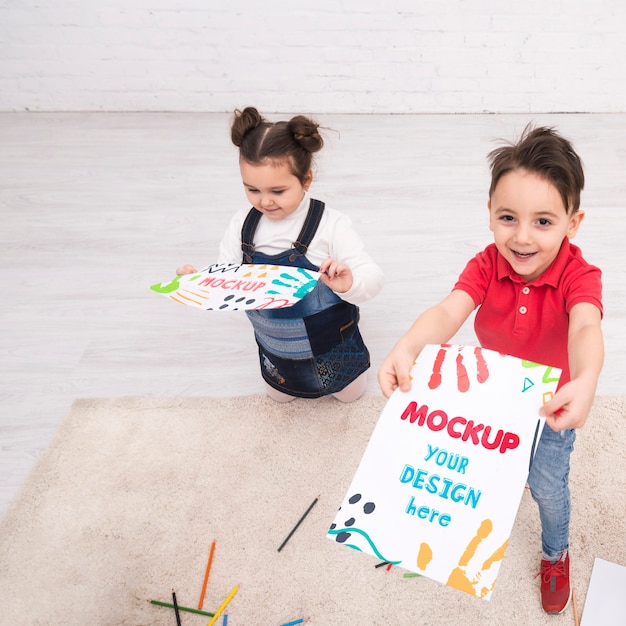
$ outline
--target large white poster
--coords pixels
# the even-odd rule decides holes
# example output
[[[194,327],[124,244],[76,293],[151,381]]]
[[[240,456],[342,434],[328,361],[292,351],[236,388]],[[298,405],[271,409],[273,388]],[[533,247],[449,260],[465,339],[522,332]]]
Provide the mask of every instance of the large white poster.
[[[538,409],[555,394],[560,370],[476,347],[453,345],[425,346],[412,371],[412,390],[405,393],[398,390],[392,394],[379,419],[349,489],[328,532],[329,539],[487,600],[493,589],[500,564],[503,558],[529,471],[530,463],[544,424]]]

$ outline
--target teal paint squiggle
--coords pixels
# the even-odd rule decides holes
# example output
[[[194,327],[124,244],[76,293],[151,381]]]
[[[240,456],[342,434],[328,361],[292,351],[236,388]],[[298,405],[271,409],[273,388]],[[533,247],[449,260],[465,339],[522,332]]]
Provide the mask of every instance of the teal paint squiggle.
[[[360,552],[362,552],[362,549],[357,546],[353,544],[341,544],[343,545],[350,548]]]
[[[386,562],[395,565],[399,564],[403,561],[393,561],[385,557],[380,553],[368,534],[360,529],[352,527],[346,527],[341,529],[332,529],[328,531],[328,534],[337,535],[343,532],[353,533],[354,532],[359,534],[363,536],[369,544],[372,549],[377,557]],[[352,545],[349,547],[353,547]],[[361,550],[357,548],[356,549]]]

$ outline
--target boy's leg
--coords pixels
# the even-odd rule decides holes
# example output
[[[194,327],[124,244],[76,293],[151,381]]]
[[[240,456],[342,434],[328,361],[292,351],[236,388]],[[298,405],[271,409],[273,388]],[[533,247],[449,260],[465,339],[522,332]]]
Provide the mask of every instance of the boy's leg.
[[[543,607],[546,612],[558,613],[565,609],[571,596],[571,590],[569,576],[569,554],[570,493],[568,481],[569,477],[570,457],[576,436],[575,430],[569,430],[556,433],[546,425],[543,431],[531,468],[528,481],[532,496],[538,505],[542,529],[542,547],[543,557],[541,567],[542,579],[541,590]]]

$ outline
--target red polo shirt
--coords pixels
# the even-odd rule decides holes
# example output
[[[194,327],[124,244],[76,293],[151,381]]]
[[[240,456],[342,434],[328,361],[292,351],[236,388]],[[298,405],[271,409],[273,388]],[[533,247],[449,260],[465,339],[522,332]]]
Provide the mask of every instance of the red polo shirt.
[[[600,269],[587,263],[582,256],[580,249],[571,244],[566,237],[558,254],[548,269],[536,279],[528,281],[516,273],[492,243],[469,262],[456,283],[455,288],[468,292],[478,309],[475,319],[475,332],[482,347],[535,362],[560,368],[562,372],[559,387],[570,380],[568,357],[568,336],[569,312],[575,304],[585,302],[593,304],[602,312],[601,294],[602,290]]]

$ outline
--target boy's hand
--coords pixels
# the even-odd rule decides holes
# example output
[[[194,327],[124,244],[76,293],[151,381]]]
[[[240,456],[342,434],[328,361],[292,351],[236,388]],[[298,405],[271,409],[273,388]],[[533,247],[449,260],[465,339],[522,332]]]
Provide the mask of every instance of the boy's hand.
[[[410,371],[415,362],[415,356],[399,342],[383,362],[378,372],[378,381],[384,397],[389,397],[394,392],[396,388],[400,388],[403,392],[409,391],[411,387]]]
[[[551,400],[542,406],[539,413],[546,417],[546,424],[555,432],[584,426],[589,414],[595,396],[595,384],[590,384],[581,379],[573,379],[562,387]]]
[[[196,273],[197,271],[195,267],[193,265],[189,264],[185,264],[185,265],[179,268],[177,268],[176,273],[178,275],[183,275],[187,274]]]
[[[321,263],[319,271],[320,273],[320,280],[336,293],[344,293],[350,290],[353,284],[353,276],[350,267],[331,258],[328,258]]]

